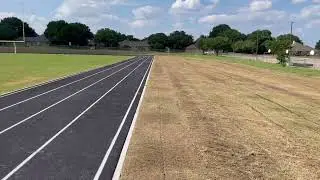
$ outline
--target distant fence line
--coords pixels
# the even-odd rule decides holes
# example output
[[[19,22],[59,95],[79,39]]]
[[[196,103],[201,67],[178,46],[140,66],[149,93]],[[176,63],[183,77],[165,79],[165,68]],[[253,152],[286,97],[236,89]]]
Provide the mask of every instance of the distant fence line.
[[[226,53],[223,55],[227,56],[241,58],[241,59],[258,60],[263,62],[272,63],[278,63],[278,60],[277,60],[275,55],[254,55],[250,54],[232,53]],[[302,64],[312,64],[313,66],[313,68],[320,69],[320,57],[318,56],[292,56],[291,59],[292,63]]]
[[[170,50],[169,52],[166,50],[152,50],[154,49],[148,50],[143,50],[126,48],[108,47],[97,47],[97,48],[86,46],[32,46],[25,46],[17,45],[17,53],[29,53],[50,54],[78,54],[99,55],[146,55],[160,53],[166,53],[164,54],[173,53],[182,53],[186,51],[182,50]],[[2,46],[0,44],[0,53],[13,53],[14,51],[14,47],[7,44],[8,45]]]
[[[80,47],[74,46],[71,47],[67,46],[17,46],[17,53],[28,53],[51,54],[72,54],[95,55],[129,55],[133,56],[138,55],[145,55],[164,54],[181,53],[202,54],[198,52],[190,52],[182,50],[170,50],[169,52],[165,50],[142,50],[123,48],[97,48],[78,46]],[[232,53],[224,53],[225,56],[235,57],[243,59],[257,60],[269,63],[278,63],[276,56],[272,55],[258,55],[258,56],[250,54]],[[320,69],[320,56],[309,56],[305,57],[295,56],[291,57],[292,63],[307,64],[312,64],[313,68]],[[8,46],[0,46],[0,53],[13,53],[15,48]]]

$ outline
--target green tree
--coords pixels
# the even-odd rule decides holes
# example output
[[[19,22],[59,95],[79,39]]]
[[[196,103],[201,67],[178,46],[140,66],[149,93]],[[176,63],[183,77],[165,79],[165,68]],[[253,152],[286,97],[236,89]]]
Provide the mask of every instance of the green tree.
[[[247,36],[241,33],[237,30],[233,29],[227,29],[227,30],[222,32],[222,33],[219,34],[219,36],[227,37],[231,43],[233,43],[240,40],[245,40],[246,37]]]
[[[262,54],[268,51],[267,47],[266,46],[265,42],[273,39],[271,31],[267,30],[257,30],[247,35],[247,40],[250,40],[256,43],[256,47],[257,45],[257,40],[258,42],[258,53],[261,54]],[[256,48],[255,49],[256,51]]]
[[[168,45],[168,38],[166,34],[162,33],[155,33],[157,34],[153,34],[148,37],[148,41],[152,49],[158,50],[162,50],[166,48]]]
[[[171,49],[175,49],[184,50],[185,48],[193,43],[193,38],[192,36],[187,34],[183,31],[173,31],[168,37],[168,45]]]
[[[208,43],[208,38],[206,38],[204,36],[200,37],[200,39],[198,40],[199,44],[199,48],[201,49],[203,53],[208,50],[209,50]]]
[[[230,42],[228,38],[227,37],[217,36],[219,37],[212,38],[208,38],[207,40],[207,44],[208,48],[214,50],[217,56],[219,55],[219,51],[227,51],[230,46]]]
[[[242,40],[235,42],[232,46],[232,47],[234,51],[234,52],[241,53],[248,53],[250,54],[256,52],[256,42],[255,42],[251,40],[247,40],[243,41]]]
[[[60,32],[61,34],[61,38],[65,41],[69,43],[70,42],[73,44],[71,45],[76,45],[83,46],[88,45],[88,40],[93,38],[94,37],[88,26],[84,24],[78,23],[71,23],[64,26],[62,27]]]
[[[62,20],[58,20],[60,21],[53,21],[49,22],[46,29],[44,33],[45,35],[49,40],[51,44],[60,45],[68,45],[70,41],[72,45],[79,45],[81,46],[88,45],[88,40],[93,38],[93,35],[88,26],[84,24],[78,23],[70,23],[70,24]]]
[[[286,40],[290,41],[290,40],[303,44],[302,40],[297,36],[289,34],[285,34],[283,35],[279,35],[277,38],[277,40]]]
[[[8,24],[0,24],[0,39],[3,40],[14,40],[17,36],[18,38],[17,33],[12,27],[7,25]]]
[[[281,65],[285,66],[288,60],[288,55],[286,54],[286,50],[290,48],[291,43],[290,43],[291,41],[286,39],[282,39],[282,40],[277,39],[277,40],[270,41],[268,42],[268,46],[269,46],[272,52],[272,53],[277,55],[277,59]]]
[[[8,32],[8,34],[15,34],[15,36],[11,37],[10,41],[11,40],[13,40],[23,36],[23,24],[24,24],[25,34],[26,37],[34,37],[38,36],[38,35],[33,28],[30,27],[29,24],[24,22],[24,23],[19,18],[13,17],[8,17],[1,20],[0,24],[6,26],[7,28],[5,29],[12,31],[16,31],[14,32]]]
[[[230,26],[229,26],[225,24],[220,24],[220,25],[213,27],[213,28],[209,34],[209,38],[214,38],[220,36],[221,34],[222,33],[228,30],[231,30]]]
[[[95,36],[95,40],[97,43],[101,43],[104,44],[105,47],[116,47],[120,44],[118,43],[128,38],[127,37],[126,35],[125,35],[108,28],[106,28],[98,30]]]
[[[64,27],[68,25],[68,23],[62,20],[58,20],[60,21],[53,21],[49,22],[45,31],[44,34],[48,40],[49,40],[51,44],[60,45],[66,44],[68,43],[67,40],[63,39],[63,35],[61,31]]]
[[[320,39],[316,44],[315,49],[320,50]]]

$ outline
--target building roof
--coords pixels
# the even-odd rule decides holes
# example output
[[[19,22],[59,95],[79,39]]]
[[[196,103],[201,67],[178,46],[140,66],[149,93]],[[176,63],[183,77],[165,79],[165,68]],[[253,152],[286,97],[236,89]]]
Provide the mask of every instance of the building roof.
[[[296,42],[293,42],[292,47],[291,51],[292,50],[294,52],[310,52],[310,51],[315,49],[309,46],[305,45],[304,45],[300,43]]]
[[[196,45],[194,44],[192,44],[188,46],[187,45],[186,50],[193,50],[198,49]]]
[[[147,42],[149,41],[135,41],[123,40],[125,41],[119,42],[120,46],[124,46],[135,47],[150,47],[149,43]]]
[[[49,42],[49,40],[43,35],[39,35],[41,36],[31,37],[25,37],[25,41],[28,42]],[[16,40],[21,41],[24,39],[21,37]]]

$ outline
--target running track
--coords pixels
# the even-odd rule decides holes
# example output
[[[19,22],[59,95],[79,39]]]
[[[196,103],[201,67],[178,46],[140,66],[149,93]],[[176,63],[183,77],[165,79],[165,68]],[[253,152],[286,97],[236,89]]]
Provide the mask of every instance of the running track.
[[[111,179],[117,164],[121,151],[129,130],[151,67],[153,56],[140,56],[112,65],[90,71],[32,88],[0,97],[0,179],[30,179],[34,180],[57,179],[95,179]]]

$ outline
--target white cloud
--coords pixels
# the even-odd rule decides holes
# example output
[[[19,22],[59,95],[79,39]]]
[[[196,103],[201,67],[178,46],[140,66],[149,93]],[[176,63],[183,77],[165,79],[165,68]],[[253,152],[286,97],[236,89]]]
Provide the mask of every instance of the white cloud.
[[[143,6],[132,10],[132,12],[134,16],[134,20],[128,24],[133,28],[142,28],[147,26],[151,26],[155,24],[155,19],[158,18],[161,13],[161,9],[157,7],[152,7],[154,6],[146,5],[148,6]]]
[[[213,10],[217,5],[220,1],[221,0],[211,0],[207,1],[197,0],[175,0],[175,2],[171,5],[170,12],[173,14],[186,14],[192,12],[197,12],[201,14],[204,11]]]
[[[272,1],[270,0],[255,0],[251,2],[250,5],[250,10],[253,11],[261,11],[269,9],[272,7]]]
[[[293,4],[297,4],[307,2],[307,0],[291,0]]]
[[[298,15],[302,18],[304,18],[319,17],[320,15],[320,5],[311,5],[306,7],[305,6],[302,10],[301,8],[300,15]]]
[[[320,23],[320,19],[314,19],[316,20],[312,20],[308,22],[305,26],[305,27],[310,29],[315,27],[319,27]]]
[[[143,28],[147,26],[150,26],[154,24],[154,21],[150,20],[141,19],[135,20],[128,24],[133,28]]]
[[[11,12],[0,12],[0,19],[2,19],[6,17],[10,17],[15,15],[15,13]]]
[[[147,6],[140,7],[136,9],[135,9],[131,12],[134,14],[134,18],[137,19],[149,19],[157,17],[160,13],[160,8],[155,7],[147,5]]]
[[[112,6],[118,5],[122,5],[128,1],[126,0],[64,0],[60,6],[56,9],[55,17],[58,18],[62,18],[83,17],[88,17],[86,18],[94,17],[98,17],[103,14],[109,14],[105,12]]]
[[[288,15],[287,13],[283,11],[274,10],[270,10],[268,11],[259,11],[255,12],[243,11],[233,14],[215,14],[207,16],[202,17],[197,21],[200,23],[220,24],[221,23],[241,23],[245,22],[250,23],[254,22],[262,24],[266,24],[267,23],[269,24],[276,23],[283,20],[287,19]]]

